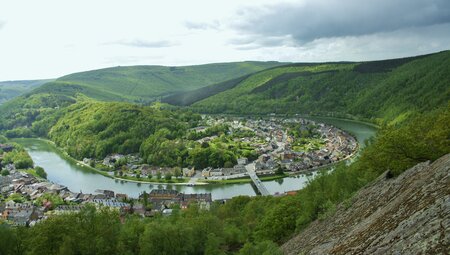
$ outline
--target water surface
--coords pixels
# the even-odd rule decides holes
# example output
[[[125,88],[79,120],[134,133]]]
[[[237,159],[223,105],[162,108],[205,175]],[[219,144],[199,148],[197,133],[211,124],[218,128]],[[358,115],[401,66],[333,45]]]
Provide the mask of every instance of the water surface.
[[[192,187],[181,185],[174,185],[166,184],[162,185],[148,184],[142,184],[117,180],[103,176],[88,168],[77,165],[75,162],[61,153],[52,145],[43,140],[35,139],[17,139],[15,141],[23,145],[29,153],[36,165],[44,168],[48,175],[48,180],[66,186],[73,192],[93,193],[97,189],[105,189],[112,190],[117,193],[123,193],[135,198],[144,191],[150,192],[154,188],[163,188],[174,189],[181,192],[190,193],[212,193],[212,199],[225,199],[240,195],[247,195],[252,196],[256,195],[255,191],[250,183],[242,184],[230,184],[222,185],[218,184],[210,185],[200,185]],[[375,134],[376,129],[366,124],[347,120],[324,118],[310,118],[314,120],[334,125],[355,135],[358,141],[361,143]],[[309,177],[304,175],[293,177],[288,177],[278,180],[264,182],[264,184],[272,194],[301,189],[305,186]]]

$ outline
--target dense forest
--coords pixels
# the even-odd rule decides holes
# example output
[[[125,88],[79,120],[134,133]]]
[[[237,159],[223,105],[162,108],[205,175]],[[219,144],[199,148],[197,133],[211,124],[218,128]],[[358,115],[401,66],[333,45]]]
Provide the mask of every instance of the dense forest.
[[[448,78],[450,74],[450,52],[447,51],[413,58],[355,63],[294,64],[271,69],[254,74],[242,81],[236,80],[236,84],[227,85],[230,89],[223,92],[219,90],[215,93],[210,93],[215,87],[206,87],[196,92],[208,94],[208,98],[199,98],[187,94],[177,97],[170,97],[168,102],[182,105],[191,103],[193,109],[203,113],[227,113],[254,114],[283,113],[323,115],[361,119],[379,124],[385,121],[392,122],[399,122],[415,112],[425,112],[433,109],[437,106],[445,106],[450,98],[450,88],[448,84]]]
[[[138,153],[146,163],[164,166],[219,166],[235,162],[236,158],[242,156],[252,157],[252,152],[243,144],[233,144],[232,148],[226,146],[233,139],[224,135],[227,127],[219,126],[207,130],[205,134],[219,136],[215,142],[207,144],[193,143],[202,136],[188,130],[201,123],[201,116],[190,111],[244,114],[289,113],[302,113],[354,117],[379,123],[381,127],[376,137],[371,140],[352,165],[339,164],[333,171],[323,170],[295,195],[280,197],[236,197],[223,204],[215,203],[209,211],[204,211],[193,205],[187,210],[175,210],[171,216],[142,219],[131,214],[123,215],[116,211],[103,208],[86,207],[79,213],[53,217],[31,228],[13,228],[0,224],[0,254],[280,254],[278,246],[306,227],[313,221],[331,217],[338,203],[351,207],[353,194],[387,170],[389,178],[394,178],[408,168],[420,162],[436,159],[450,152],[449,55],[448,51],[427,56],[386,62],[305,64],[291,65],[259,72],[232,83],[224,83],[228,89],[223,91],[217,87],[205,93],[209,97],[195,103],[188,109],[158,103],[147,106],[121,102],[104,102],[89,98],[90,88],[67,87],[56,85],[67,81],[61,81],[10,101],[0,107],[0,130],[8,137],[47,137],[78,159],[86,157],[101,158],[111,153]],[[12,154],[5,159],[15,164],[18,158]],[[100,98],[106,101],[118,99],[113,96]],[[99,96],[109,94],[97,90]],[[13,153],[21,154],[20,149]]]
[[[307,227],[311,221],[323,219],[332,215],[338,203],[343,202],[346,206],[351,207],[353,193],[390,168],[388,177],[392,178],[419,162],[436,159],[450,151],[450,105],[424,114],[416,114],[399,125],[383,127],[377,136],[370,142],[357,161],[349,167],[342,163],[333,172],[323,171],[303,189],[293,196],[278,197],[236,197],[223,204],[215,203],[209,211],[204,211],[193,205],[187,210],[175,210],[174,214],[168,217],[157,217],[149,219],[140,219],[133,215],[121,216],[117,211],[87,207],[77,214],[56,216],[32,228],[11,228],[0,224],[0,254],[231,254],[281,254],[277,247],[286,241],[295,233]]]
[[[145,163],[156,166],[179,167],[193,166],[200,169],[210,166],[214,167],[233,166],[238,157],[256,158],[256,154],[252,148],[248,148],[245,143],[232,141],[235,135],[226,135],[229,127],[223,126],[213,126],[201,133],[196,133],[190,129],[198,126],[202,120],[199,114],[195,114],[186,109],[173,109],[169,106],[162,104],[154,104],[150,106],[141,106],[134,104],[122,102],[101,102],[89,99],[84,99],[64,109],[64,115],[49,129],[48,137],[72,156],[78,159],[89,158],[102,159],[108,155],[115,153],[126,154],[139,153]],[[212,135],[219,137],[207,143],[199,143],[195,140]],[[39,124],[35,122],[34,127]]]
[[[48,82],[50,82],[53,80],[23,80],[19,81],[8,81],[0,82],[0,104],[1,104],[7,101],[25,93],[29,92],[34,89]]]

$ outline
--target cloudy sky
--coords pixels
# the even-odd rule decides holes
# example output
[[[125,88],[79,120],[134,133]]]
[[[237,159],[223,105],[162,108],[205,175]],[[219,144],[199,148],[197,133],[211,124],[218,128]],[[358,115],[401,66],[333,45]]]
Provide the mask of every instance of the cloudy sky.
[[[52,0],[6,1],[0,0],[0,80],[52,78],[75,72],[119,65],[184,65],[249,60],[305,62],[381,59],[417,55],[450,49],[450,0],[292,0],[279,1],[269,0],[226,0],[220,1],[203,0],[128,1],[110,0]]]

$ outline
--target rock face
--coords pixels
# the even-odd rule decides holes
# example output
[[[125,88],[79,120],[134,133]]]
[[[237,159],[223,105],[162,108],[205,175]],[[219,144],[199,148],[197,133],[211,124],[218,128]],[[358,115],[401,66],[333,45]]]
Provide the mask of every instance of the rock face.
[[[385,173],[372,183],[361,190],[352,198],[350,206],[341,204],[334,215],[326,220],[312,222],[308,228],[282,246],[284,254],[442,254],[449,254],[450,242],[450,153],[430,164],[429,162],[419,164],[405,172],[396,178],[389,179]]]

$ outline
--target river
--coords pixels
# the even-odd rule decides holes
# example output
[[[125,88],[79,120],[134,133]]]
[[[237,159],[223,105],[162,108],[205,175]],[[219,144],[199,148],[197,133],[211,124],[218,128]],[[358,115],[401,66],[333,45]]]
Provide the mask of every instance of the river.
[[[117,193],[123,193],[135,198],[144,191],[149,191],[156,188],[165,188],[187,193],[211,193],[213,199],[225,199],[240,195],[247,195],[252,196],[256,195],[255,191],[250,183],[240,184],[218,184],[191,186],[163,184],[165,185],[143,184],[116,180],[99,174],[87,168],[80,166],[62,154],[53,146],[43,140],[35,139],[16,139],[15,141],[23,145],[29,153],[36,165],[44,168],[48,175],[48,180],[68,187],[73,192],[93,193],[97,189],[103,189],[112,190]],[[375,134],[376,130],[374,127],[363,123],[340,119],[324,118],[310,118],[318,121],[334,125],[353,134],[357,139],[360,144],[364,144],[364,140],[369,138]],[[308,180],[308,176],[304,175],[299,176],[264,182],[264,184],[271,194],[282,193],[288,191],[300,189],[305,186]]]

